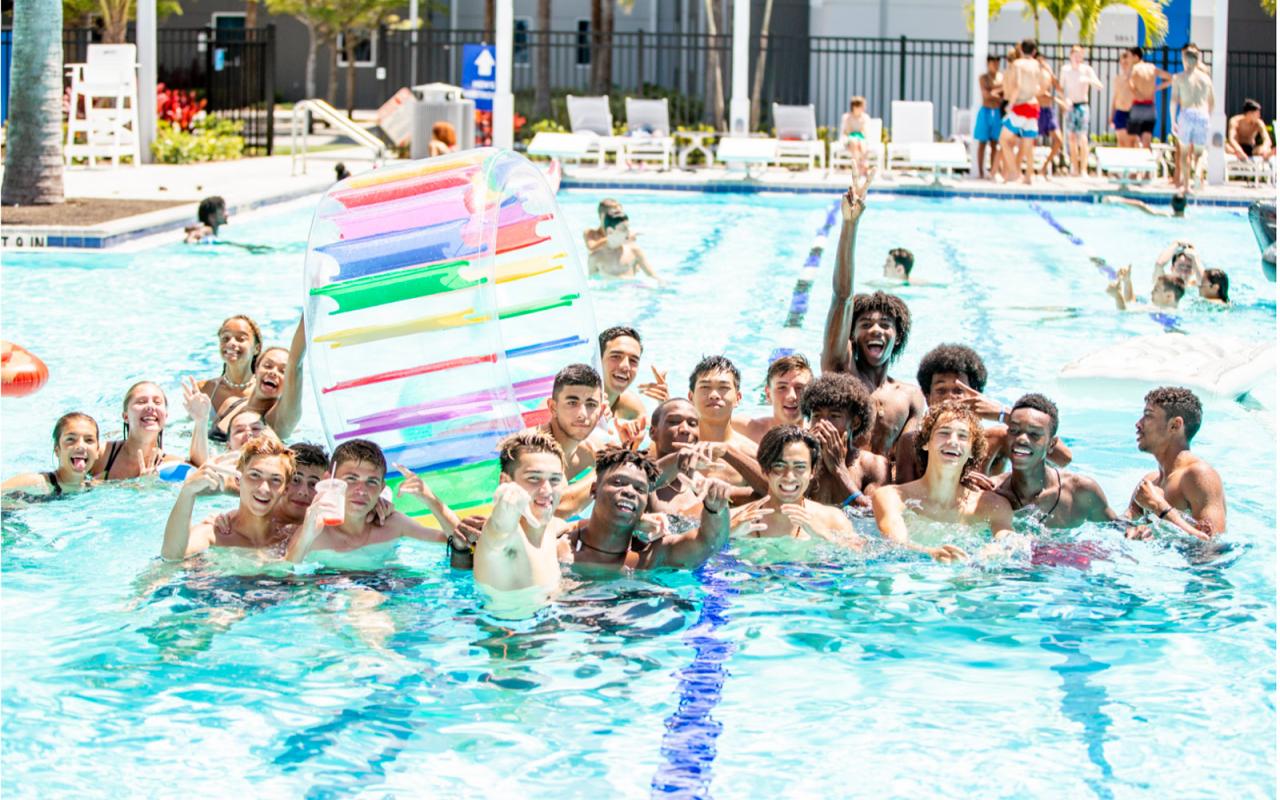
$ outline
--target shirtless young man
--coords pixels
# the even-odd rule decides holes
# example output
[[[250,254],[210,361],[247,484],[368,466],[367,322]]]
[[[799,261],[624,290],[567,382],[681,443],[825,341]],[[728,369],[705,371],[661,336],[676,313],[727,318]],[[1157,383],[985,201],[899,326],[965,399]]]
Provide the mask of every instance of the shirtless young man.
[[[695,367],[689,378],[689,397],[699,415],[699,442],[724,444],[748,457],[755,457],[756,443],[732,427],[732,412],[741,399],[739,369],[725,356],[716,355],[703,358]],[[743,475],[726,461],[718,460],[716,464],[706,472],[707,477],[720,479],[733,486],[741,487],[749,485]]]
[[[567,524],[554,516],[565,485],[562,452],[554,439],[544,433],[524,432],[506,438],[499,444],[500,482],[494,496],[493,511],[485,524],[475,547],[474,570],[476,584],[493,599],[499,599],[502,593],[536,588],[549,595],[560,583],[557,537]]]
[[[1210,118],[1214,104],[1212,81],[1208,71],[1202,64],[1200,49],[1190,44],[1181,53],[1184,70],[1172,79],[1171,104],[1177,106],[1176,118],[1176,129],[1180,140],[1178,173],[1181,179],[1180,187],[1183,192],[1189,192],[1199,154],[1208,145]]]
[[[1063,126],[1066,132],[1068,152],[1072,176],[1086,175],[1089,149],[1090,91],[1093,87],[1100,90],[1105,88],[1090,65],[1084,61],[1084,49],[1076,44],[1071,49],[1068,62],[1061,67],[1059,79],[1069,106]]]
[[[590,501],[591,489],[590,474],[595,464],[595,450],[587,440],[595,429],[603,407],[601,402],[602,384],[599,374],[587,364],[570,364],[556,375],[551,396],[546,403],[552,415],[549,422],[531,430],[551,435],[562,450],[564,461],[564,471],[571,481],[559,501],[559,506],[556,512],[561,518],[569,518],[581,511]]]
[[[607,237],[604,227],[604,221],[608,213],[624,213],[620,202],[611,198],[604,198],[598,203],[597,210],[599,223],[598,227],[584,230],[583,235],[584,241],[589,255],[605,245]]]
[[[1207,541],[1226,530],[1226,504],[1221,478],[1215,469],[1190,451],[1190,443],[1200,428],[1202,417],[1202,405],[1194,393],[1182,387],[1160,387],[1147,393],[1142,416],[1136,424],[1136,437],[1138,449],[1155,457],[1159,469],[1144,476],[1136,488],[1126,513],[1128,519],[1136,522],[1144,520],[1150,524],[1130,529],[1130,538],[1145,538],[1150,535],[1150,525],[1164,524],[1181,533]]]
[[[994,178],[997,170],[997,155],[1001,126],[1001,108],[1003,92],[1003,76],[999,69],[1000,57],[992,55],[987,57],[985,73],[979,77],[979,87],[982,98],[982,105],[979,109],[974,129],[974,139],[978,142],[977,155],[977,172],[980,180],[984,178],[984,166],[986,166],[986,176]]]
[[[662,403],[669,397],[669,388],[666,383],[666,374],[653,368],[655,382],[639,384],[639,395],[630,389],[637,376],[643,349],[639,333],[633,328],[626,326],[614,326],[603,331],[598,338],[600,348],[606,407],[600,417],[596,431],[590,439],[598,447],[621,444],[624,437],[628,440],[642,432],[645,409],[640,394]]]
[[[769,430],[780,425],[794,425],[803,426],[803,418],[800,407],[800,399],[805,389],[813,381],[813,374],[809,363],[803,355],[796,353],[775,359],[769,366],[766,377],[765,395],[772,407],[772,415],[755,418],[737,417],[733,419],[732,424],[735,431],[758,443]]]
[[[1143,53],[1141,47],[1128,47],[1130,67],[1128,85],[1132,94],[1132,105],[1129,111],[1126,129],[1133,147],[1140,143],[1142,147],[1150,148],[1156,122],[1155,102],[1155,94],[1161,87],[1157,87],[1157,70],[1153,64],[1143,61]]]
[[[1225,146],[1227,153],[1246,162],[1255,156],[1263,160],[1270,160],[1274,154],[1273,143],[1262,118],[1262,107],[1255,99],[1245,99],[1240,113],[1231,117],[1228,122]]]
[[[748,480],[750,487],[732,486],[729,495],[733,502],[743,502],[753,496],[753,488],[764,484],[763,476],[758,476],[754,461],[754,448],[749,454],[736,447],[721,443],[701,444],[699,440],[699,415],[692,402],[684,398],[673,398],[661,404],[653,411],[650,430],[652,443],[648,456],[659,468],[661,474],[651,500],[651,510],[686,516],[696,516],[701,513],[701,494],[706,478],[704,474],[722,465],[727,465]]]
[[[289,445],[294,454],[295,470],[290,480],[284,497],[276,507],[273,517],[279,525],[298,525],[304,520],[306,512],[314,500],[316,492],[316,484],[324,479],[329,463],[328,453],[321,447],[310,443],[302,442]]]
[[[161,554],[164,559],[174,561],[181,560],[214,547],[237,547],[266,550],[282,545],[291,531],[273,520],[273,512],[284,496],[295,469],[293,453],[271,434],[252,438],[241,451],[238,464],[240,475],[239,504],[236,510],[211,516],[200,523],[192,524],[191,517],[197,494],[219,490],[223,475],[212,465],[205,465],[190,475],[183,484],[166,524]]]
[[[330,495],[318,494],[305,515],[303,523],[293,531],[286,552],[286,560],[297,563],[308,558],[335,566],[346,566],[354,556],[362,568],[376,567],[386,560],[401,537],[433,542],[446,542],[447,534],[439,530],[428,528],[400,512],[394,510],[381,522],[372,514],[384,489],[387,463],[380,447],[369,440],[353,439],[337,446],[329,470],[333,478],[346,483],[347,489],[341,511],[344,521],[335,527],[322,524],[323,512],[335,510],[330,507]],[[420,479],[410,472],[399,488],[399,493],[415,495],[427,502]]]
[[[833,295],[826,323],[821,363],[822,371],[851,373],[860,379],[871,395],[875,411],[875,421],[868,440],[860,443],[875,453],[888,456],[901,432],[924,414],[924,399],[919,389],[895,380],[888,375],[889,367],[905,349],[911,326],[909,309],[901,299],[883,292],[855,295],[853,291],[855,273],[854,254],[859,220],[864,210],[868,181],[855,175],[853,185],[842,201],[843,220],[832,283]]]
[[[599,248],[591,252],[588,257],[588,274],[612,278],[633,278],[638,276],[641,272],[661,284],[662,280],[653,270],[642,250],[632,242],[627,215],[619,211],[606,212],[603,225],[606,240]]]
[[[624,448],[602,452],[597,458],[593,505],[591,517],[571,525],[558,541],[561,562],[619,569],[641,570],[668,567],[695,569],[724,547],[729,535],[728,495],[730,487],[721,480],[707,479],[701,489],[703,509],[698,528],[676,536],[667,532],[665,514],[646,514],[648,500],[658,474],[658,466],[640,454]]]
[[[986,442],[979,419],[975,414],[954,404],[945,403],[931,408],[919,427],[919,448],[926,466],[922,477],[909,483],[881,487],[872,496],[872,505],[881,535],[898,545],[927,553],[942,562],[967,559],[967,554],[956,545],[926,546],[913,541],[907,521],[907,512],[935,522],[986,525],[997,542],[1012,533],[1012,508],[1005,498],[993,492],[970,488],[961,479],[986,459]]]
[[[1150,306],[1139,302],[1134,292],[1131,274],[1131,266],[1127,265],[1116,270],[1116,279],[1109,283],[1106,290],[1115,302],[1118,311],[1143,311],[1176,309],[1186,290],[1186,284],[1181,278],[1169,275],[1160,274],[1155,278],[1150,297]]]
[[[1034,173],[1034,144],[1039,131],[1040,106],[1037,101],[1044,77],[1044,69],[1036,58],[1038,46],[1034,40],[1026,39],[1018,45],[1018,57],[1011,64],[1004,77],[1004,96],[1010,104],[1004,119],[999,143],[1001,147],[1005,182],[1013,182],[1022,173],[1024,183],[1030,184]]]
[[[839,508],[810,499],[809,489],[819,462],[821,446],[812,434],[796,426],[787,425],[771,429],[761,441],[758,456],[759,467],[767,477],[769,490],[766,496],[734,513],[732,523],[735,530],[745,530],[748,536],[760,538],[785,538],[827,541],[836,544],[861,549],[864,543],[861,537],[855,535],[849,519]]]
[[[889,482],[890,468],[888,458],[859,448],[857,444],[874,423],[874,412],[870,396],[860,381],[848,374],[834,373],[821,376],[806,389],[801,401],[801,410],[821,448],[821,455],[812,478],[809,495],[818,502],[842,508],[853,506],[870,507],[870,496],[876,488]]]
[[[917,378],[927,391],[928,407],[932,409],[945,403],[952,403],[972,411],[981,419],[997,422],[983,428],[985,441],[984,458],[978,461],[978,473],[985,474],[1003,471],[1004,462],[1009,456],[1010,443],[1007,427],[1002,423],[1007,417],[1007,411],[998,403],[983,395],[987,380],[987,372],[981,355],[965,345],[943,344],[926,353],[919,364]],[[894,483],[904,483],[914,480],[923,474],[925,466],[918,440],[918,431],[911,431],[900,438],[894,460]],[[1061,440],[1056,439],[1047,458],[1057,466],[1064,466],[1071,461],[1071,452]]]
[[[1118,54],[1119,69],[1111,80],[1111,93],[1112,97],[1110,127],[1115,132],[1118,147],[1133,147],[1137,145],[1130,137],[1127,130],[1129,116],[1133,103],[1133,93],[1130,82],[1130,71],[1134,61],[1133,54],[1127,49]]]
[[[1041,68],[1039,89],[1036,96],[1036,101],[1039,106],[1037,125],[1037,131],[1040,137],[1048,137],[1050,144],[1050,151],[1041,169],[1041,175],[1047,177],[1049,169],[1056,163],[1057,156],[1063,151],[1063,137],[1060,127],[1055,118],[1058,105],[1070,108],[1057,95],[1059,84],[1058,80],[1047,60],[1041,54],[1036,58]]]
[[[1058,410],[1055,404],[1042,394],[1025,394],[1014,403],[1008,417],[1011,471],[997,480],[995,491],[1009,501],[1016,514],[1028,514],[1048,528],[1074,528],[1087,522],[1107,522],[1120,519],[1110,507],[1104,493],[1096,481],[1083,475],[1061,471],[1047,462],[1048,454],[1057,441]]]

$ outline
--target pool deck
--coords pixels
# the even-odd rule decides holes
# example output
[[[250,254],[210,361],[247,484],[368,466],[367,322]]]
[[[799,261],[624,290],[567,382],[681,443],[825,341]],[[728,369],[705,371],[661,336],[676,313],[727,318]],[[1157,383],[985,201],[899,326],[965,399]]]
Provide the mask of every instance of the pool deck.
[[[334,183],[333,164],[342,160],[354,175],[372,168],[367,151],[355,147],[329,150],[311,155],[306,174],[294,174],[290,155],[187,165],[152,165],[66,169],[63,177],[66,197],[134,199],[167,199],[188,202],[165,209],[85,227],[5,225],[0,230],[0,250],[135,248],[173,239],[175,233],[195,221],[197,203],[206,196],[220,195],[227,200],[229,215],[313,197]],[[682,190],[712,192],[838,192],[849,184],[850,172],[800,171],[772,168],[752,177],[721,167],[670,171],[570,165],[565,168],[562,188],[604,190]],[[1165,179],[1122,187],[1116,180],[1095,177],[1038,179],[1033,185],[995,183],[968,177],[944,177],[936,184],[929,173],[899,171],[877,175],[871,192],[921,196],[1097,202],[1104,196],[1122,194],[1143,199],[1157,206],[1166,206],[1173,189]],[[1275,188],[1238,182],[1216,187],[1205,186],[1193,194],[1193,203],[1239,206],[1275,196]]]

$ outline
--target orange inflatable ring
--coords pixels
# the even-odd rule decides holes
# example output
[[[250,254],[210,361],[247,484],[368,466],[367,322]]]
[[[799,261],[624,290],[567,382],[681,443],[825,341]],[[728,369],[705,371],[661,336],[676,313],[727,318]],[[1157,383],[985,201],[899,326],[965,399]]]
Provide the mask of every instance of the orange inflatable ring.
[[[24,397],[37,391],[47,383],[49,375],[47,366],[37,357],[21,346],[7,341],[0,341],[0,395],[7,397]]]

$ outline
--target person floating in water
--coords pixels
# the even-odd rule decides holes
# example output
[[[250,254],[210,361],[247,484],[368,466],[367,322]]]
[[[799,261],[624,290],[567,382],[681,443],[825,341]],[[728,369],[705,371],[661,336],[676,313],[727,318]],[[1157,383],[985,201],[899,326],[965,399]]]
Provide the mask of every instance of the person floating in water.
[[[1164,310],[1177,308],[1180,301],[1186,292],[1186,285],[1182,278],[1164,274],[1157,276],[1153,285],[1150,297],[1151,302],[1150,307],[1138,302],[1134,292],[1131,274],[1132,267],[1127,265],[1116,270],[1116,278],[1108,284],[1106,291],[1114,300],[1117,309],[1122,311],[1131,310],[1150,311],[1154,309]]]
[[[267,245],[253,244],[230,241],[219,236],[220,230],[228,221],[226,202],[221,196],[209,196],[200,201],[197,211],[198,223],[184,228],[184,244],[217,244],[235,246],[256,254],[271,252],[274,248]]]
[[[986,441],[979,418],[972,412],[956,404],[945,403],[930,408],[920,425],[917,441],[925,466],[924,473],[920,478],[904,484],[880,487],[872,496],[872,505],[879,530],[884,537],[897,545],[927,553],[939,561],[948,562],[968,559],[968,554],[956,545],[946,544],[935,546],[919,544],[912,537],[907,514],[936,522],[986,526],[997,543],[1012,534],[1012,509],[1008,500],[995,492],[967,487],[962,479],[986,459]]]
[[[99,428],[94,418],[81,412],[72,412],[59,417],[53,428],[53,452],[58,466],[52,471],[20,474],[5,480],[0,489],[3,493],[18,492],[28,496],[59,496],[76,493],[88,488],[91,476],[91,469],[99,455]]]
[[[95,478],[102,480],[125,480],[156,474],[162,465],[182,461],[178,456],[165,453],[163,447],[163,435],[168,416],[167,397],[159,385],[149,381],[139,381],[128,388],[122,404],[123,439],[106,442],[92,468]]]
[[[1016,399],[1007,418],[1010,472],[996,479],[996,492],[1007,499],[1016,513],[1024,513],[1033,517],[1047,528],[1074,528],[1087,522],[1110,522],[1120,518],[1110,507],[1105,494],[1096,481],[1086,476],[1061,470],[1047,460],[1056,443],[1059,419],[1057,406],[1042,394],[1030,393]]]
[[[855,272],[854,252],[859,221],[864,211],[870,177],[855,176],[851,187],[842,200],[842,225],[832,283],[833,296],[825,328],[821,364],[823,372],[848,372],[858,377],[870,392],[877,411],[875,422],[865,445],[874,453],[889,456],[899,435],[924,414],[924,398],[919,388],[899,382],[888,375],[888,368],[905,350],[911,327],[910,311],[900,298],[883,292],[855,295],[853,291]]]
[[[1226,503],[1221,479],[1217,471],[1205,461],[1191,452],[1190,444],[1202,425],[1203,409],[1198,397],[1187,388],[1166,386],[1152,390],[1145,395],[1143,412],[1135,427],[1138,450],[1153,455],[1157,462],[1158,469],[1145,475],[1137,485],[1126,513],[1127,519],[1140,524],[1128,530],[1130,538],[1148,538],[1154,528],[1164,527],[1206,542],[1226,530]]]
[[[1181,192],[1176,192],[1170,198],[1170,209],[1158,209],[1139,199],[1112,195],[1102,196],[1102,202],[1117,205],[1124,205],[1138,209],[1149,215],[1170,218],[1184,218],[1187,206],[1187,196]]]
[[[611,278],[635,278],[641,273],[661,284],[665,281],[653,270],[644,253],[634,242],[631,236],[628,217],[620,211],[606,212],[602,225],[605,236],[604,243],[588,255],[588,274]]]

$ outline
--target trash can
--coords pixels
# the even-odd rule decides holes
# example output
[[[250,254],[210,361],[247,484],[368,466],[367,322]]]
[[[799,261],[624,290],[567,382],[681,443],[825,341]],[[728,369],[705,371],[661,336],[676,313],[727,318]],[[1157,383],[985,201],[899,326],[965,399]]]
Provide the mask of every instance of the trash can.
[[[429,157],[429,148],[432,127],[439,121],[450,122],[457,134],[457,143],[460,150],[473,148],[475,144],[475,110],[474,101],[464,98],[462,88],[442,83],[434,83],[411,87],[414,97],[412,134],[410,154],[413,159]]]

